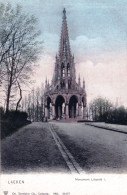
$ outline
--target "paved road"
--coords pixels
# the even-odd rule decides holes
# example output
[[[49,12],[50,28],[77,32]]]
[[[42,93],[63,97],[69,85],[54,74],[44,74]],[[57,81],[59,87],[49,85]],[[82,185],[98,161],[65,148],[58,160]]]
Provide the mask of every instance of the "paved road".
[[[100,172],[113,173],[127,173],[127,135],[121,133],[109,131],[79,123],[68,123],[52,122],[51,124],[55,127],[55,131],[61,139],[64,144],[68,150],[73,156],[75,160],[85,172],[92,173]],[[70,173],[69,169],[57,146],[51,133],[49,129],[49,123],[40,123],[33,123],[21,129],[16,133],[2,141],[2,146],[1,144],[2,152],[2,157],[1,155],[2,163],[2,171],[9,172],[63,172]]]
[[[127,135],[121,133],[109,131],[102,129],[94,127],[79,123],[54,123],[54,126],[57,127],[56,130],[57,133],[73,156],[75,157],[75,159],[86,172],[94,173],[98,172],[113,173],[127,173]]]

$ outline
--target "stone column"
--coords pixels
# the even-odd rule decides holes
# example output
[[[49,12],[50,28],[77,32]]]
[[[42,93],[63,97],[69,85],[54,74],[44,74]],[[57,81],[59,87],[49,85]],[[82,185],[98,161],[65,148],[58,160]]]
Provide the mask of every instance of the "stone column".
[[[76,105],[76,119],[78,116],[78,102]]]
[[[46,104],[45,106],[45,121],[47,121],[48,117],[48,109]]]
[[[62,108],[62,117],[65,118],[65,103],[63,103]]]
[[[80,103],[78,106],[78,118],[81,119],[82,118],[81,105]]]
[[[69,117],[69,106],[70,105],[66,104],[66,111],[65,116],[67,120]]]
[[[52,116],[54,120],[55,118],[55,106],[56,105],[52,104]]]
[[[60,120],[61,114],[61,109],[59,104],[58,109],[58,117]]]
[[[83,119],[87,120],[86,119],[86,108],[87,107],[83,106]]]

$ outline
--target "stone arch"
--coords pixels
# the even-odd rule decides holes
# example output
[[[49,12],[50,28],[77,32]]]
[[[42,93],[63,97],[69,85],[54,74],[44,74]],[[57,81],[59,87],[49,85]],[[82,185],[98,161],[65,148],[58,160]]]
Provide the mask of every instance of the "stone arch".
[[[63,108],[63,104],[65,104],[65,100],[63,96],[62,95],[58,95],[56,98],[55,103],[55,113],[57,120],[59,117],[59,119],[63,118],[63,116],[65,113],[65,105]]]
[[[69,118],[75,118],[76,117],[76,113],[77,107],[78,99],[76,95],[72,95],[70,98],[69,103]]]
[[[75,97],[77,101],[77,104],[79,102],[79,98],[78,95],[72,95],[69,97],[69,101],[70,103],[70,99],[74,96],[75,96]]]

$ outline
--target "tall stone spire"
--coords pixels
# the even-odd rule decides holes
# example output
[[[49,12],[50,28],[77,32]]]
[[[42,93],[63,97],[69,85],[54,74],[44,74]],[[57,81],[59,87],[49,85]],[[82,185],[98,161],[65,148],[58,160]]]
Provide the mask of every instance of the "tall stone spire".
[[[62,29],[60,43],[59,54],[60,58],[62,57],[67,59],[71,57],[70,45],[69,40],[68,30],[66,16],[66,11],[64,7],[63,12],[63,16]]]
[[[59,51],[57,56],[56,54],[54,73],[51,86],[49,83],[46,78],[46,88],[44,96],[45,108],[45,118],[62,119],[62,118],[66,119],[71,118],[81,118],[82,116],[82,110],[83,112],[83,118],[85,119],[86,114],[85,108],[86,110],[86,99],[85,84],[85,80],[82,88],[81,84],[80,75],[77,83],[76,80],[76,73],[75,69],[74,54],[72,57],[70,47],[68,31],[66,14],[66,10],[64,8],[63,10],[63,18],[60,42]],[[83,104],[83,109],[82,107]],[[52,105],[52,110],[51,108]]]

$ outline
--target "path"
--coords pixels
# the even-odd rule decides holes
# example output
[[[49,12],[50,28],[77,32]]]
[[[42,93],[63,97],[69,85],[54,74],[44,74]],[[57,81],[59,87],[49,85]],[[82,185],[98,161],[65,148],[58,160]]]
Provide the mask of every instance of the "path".
[[[2,172],[37,172],[41,173],[47,172],[68,173],[73,172],[74,168],[78,173],[82,170],[86,173],[127,173],[127,135],[117,132],[108,131],[104,129],[86,125],[82,123],[73,123],[51,122],[49,123],[35,122],[23,128],[11,136],[2,141]],[[48,125],[53,126],[53,135]]]
[[[109,131],[95,127],[89,126],[82,123],[52,123],[56,127],[56,131],[59,136],[72,155],[73,155],[75,159],[84,170],[85,171],[91,173],[103,172],[108,173],[127,173],[127,135],[122,133]]]

